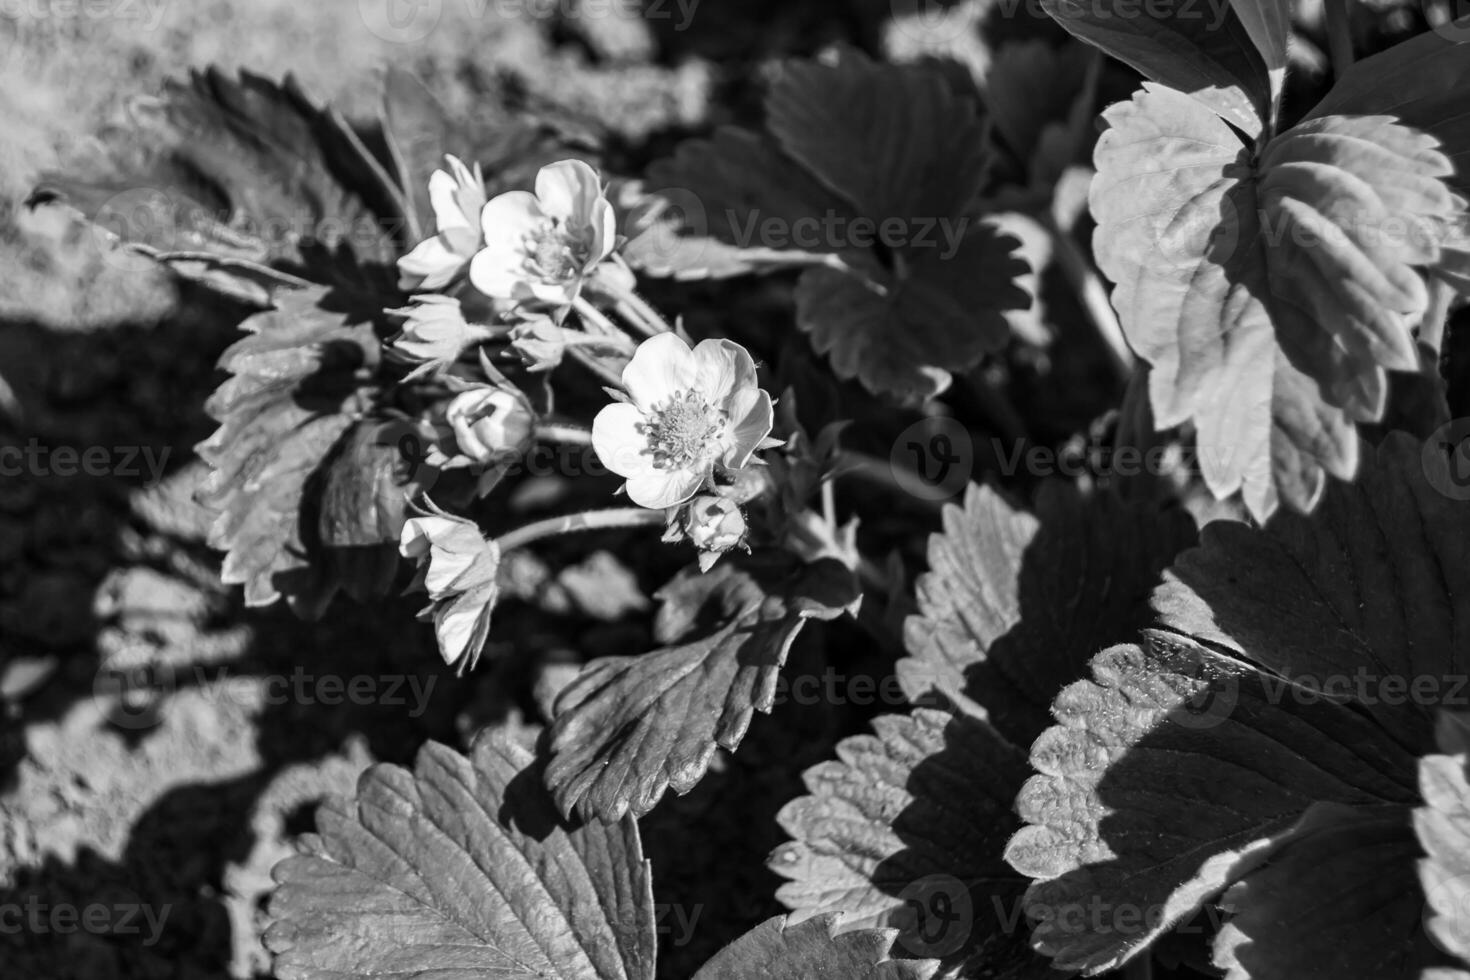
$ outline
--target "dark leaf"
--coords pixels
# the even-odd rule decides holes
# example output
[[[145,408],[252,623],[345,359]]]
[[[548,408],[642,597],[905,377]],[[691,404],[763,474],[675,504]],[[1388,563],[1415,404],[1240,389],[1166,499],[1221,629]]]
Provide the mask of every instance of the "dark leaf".
[[[552,757],[545,776],[561,810],[607,820],[648,813],[670,787],[682,795],[703,777],[718,746],[732,751],[739,745],[756,710],[768,713],[774,703],[778,675],[792,642],[807,618],[833,619],[860,597],[852,573],[839,562],[828,558],[793,570],[787,562],[765,562],[758,558],[743,565],[727,560],[708,573],[687,570],[662,590],[657,635],[662,643],[678,643],[639,656],[602,658],[593,662],[559,695],[549,741]]]
[[[1239,881],[1245,883],[1227,896],[1234,923],[1217,941],[1215,960],[1268,979],[1411,977],[1444,960],[1398,924],[1415,921],[1423,898],[1408,891],[1414,845],[1408,812],[1418,803],[1418,756],[1434,751],[1433,720],[1437,706],[1462,700],[1470,640],[1470,511],[1438,490],[1448,476],[1446,459],[1398,433],[1367,459],[1358,484],[1333,484],[1315,515],[1279,514],[1266,531],[1224,521],[1207,527],[1201,547],[1182,556],[1153,597],[1160,629],[1146,633],[1143,646],[1114,647],[1093,658],[1093,679],[1067,687],[1052,706],[1058,722],[1032,747],[1033,776],[1016,802],[1026,826],[1006,852],[1012,866],[1039,879],[1028,895],[1038,948],[1054,957],[1057,967],[1096,971],[1116,966]],[[1317,958],[1292,953],[1304,942],[1292,922],[1312,925]],[[1355,905],[1341,901],[1365,883],[1384,888]],[[1385,927],[1401,939],[1393,949],[1383,949]],[[1068,912],[1079,907],[1101,911],[1081,917]]]

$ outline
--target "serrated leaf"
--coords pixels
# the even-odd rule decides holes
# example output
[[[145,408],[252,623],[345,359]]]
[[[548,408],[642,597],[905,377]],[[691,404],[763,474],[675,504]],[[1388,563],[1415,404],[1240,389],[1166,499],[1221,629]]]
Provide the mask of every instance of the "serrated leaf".
[[[927,980],[935,974],[933,962],[896,960],[888,958],[894,934],[886,929],[835,933],[839,916],[829,914],[793,924],[789,917],[773,917],[726,947],[698,971],[692,980],[861,980]]]
[[[607,820],[648,813],[669,788],[684,794],[703,777],[718,746],[732,751],[741,743],[755,711],[769,712],[774,702],[777,678],[791,644],[807,618],[833,619],[860,596],[850,570],[835,560],[826,559],[792,570],[786,562],[722,563],[710,572],[685,571],[660,592],[659,640],[675,644],[638,656],[594,660],[559,696],[549,741],[552,757],[546,772],[547,783],[562,811]],[[704,621],[715,625],[689,640],[688,632]]]
[[[765,132],[756,133],[725,127],[708,140],[685,142],[673,158],[650,167],[647,190],[664,198],[681,223],[679,238],[666,225],[652,224],[647,242],[632,242],[641,269],[693,279],[787,265],[817,266],[804,273],[798,295],[798,321],[843,378],[857,378],[872,391],[916,402],[946,389],[952,371],[967,370],[1010,337],[1006,313],[1028,307],[1031,297],[1013,282],[1028,271],[1012,252],[1016,243],[977,221],[977,198],[988,168],[986,119],[973,99],[959,95],[933,66],[877,64],[855,51],[843,50],[832,62],[785,62],[767,94]]]
[[[1098,224],[1093,242],[1099,265],[1114,283],[1113,301],[1131,345],[1151,364],[1150,396],[1159,427],[1195,422],[1203,478],[1218,498],[1241,492],[1252,513],[1263,521],[1283,499],[1297,510],[1310,510],[1322,492],[1326,474],[1351,479],[1357,461],[1352,422],[1380,419],[1385,405],[1388,369],[1418,370],[1413,331],[1429,304],[1422,270],[1440,262],[1443,227],[1465,208],[1442,181],[1451,165],[1429,137],[1382,117],[1327,116],[1310,120],[1266,143],[1257,158],[1224,121],[1199,110],[1186,95],[1166,88],[1147,86],[1130,101],[1111,108],[1095,156],[1098,171],[1089,202]]]
[[[961,98],[938,72],[922,66],[876,63],[850,48],[831,63],[795,60],[784,62],[766,97],[766,127],[784,153],[860,214],[878,220],[889,217],[934,219],[969,214],[986,175],[985,123],[973,99]]]
[[[972,961],[991,977],[1054,977],[1047,962],[1030,952],[1020,902],[1027,881],[1008,868],[1001,857],[1005,840],[1020,826],[1012,811],[1012,798],[1026,775],[1024,755],[981,719],[921,708],[910,716],[884,715],[874,721],[875,734],[847,738],[837,745],[837,759],[808,769],[802,776],[810,794],[783,807],[777,819],[793,841],[778,848],[767,862],[771,870],[791,880],[776,893],[786,907],[805,914],[845,911],[842,931],[887,926],[899,930],[895,948],[909,955],[939,959],[946,975]]]
[[[1426,897],[1425,928],[1439,948],[1457,957],[1461,977],[1470,969],[1470,870],[1470,782],[1467,778],[1467,765],[1470,761],[1470,742],[1466,738],[1466,714],[1460,713],[1441,715],[1438,738],[1438,753],[1425,756],[1419,763],[1419,786],[1424,803],[1412,814],[1416,838],[1425,855],[1418,863],[1418,878]]]
[[[798,248],[791,240],[794,228],[820,225],[829,216],[847,221],[856,216],[850,206],[782,153],[768,136],[723,126],[708,139],[683,141],[672,156],[655,162],[649,168],[643,190],[659,198],[666,221],[677,222],[678,237],[670,241],[670,229],[663,227],[662,238],[638,243],[639,234],[652,229],[633,226],[635,266],[656,275],[672,273],[685,278],[699,277],[708,263],[735,248],[744,262],[775,267],[782,259],[793,266],[807,262],[809,256],[841,250],[841,242],[817,236],[808,247]]]
[[[322,279],[327,256],[345,246],[356,261],[389,266],[398,254],[404,219],[392,182],[353,129],[334,110],[319,108],[289,75],[280,85],[247,72],[232,80],[215,68],[167,83],[160,99],[138,103],[132,113],[135,130],[108,133],[109,153],[76,176],[52,174],[43,178],[38,194],[59,194],[121,238],[164,251],[203,251],[227,258],[299,270],[315,268]]]
[[[502,735],[480,738],[468,758],[432,741],[419,752],[412,772],[394,765],[376,766],[361,777],[355,801],[333,800],[317,811],[317,833],[303,838],[304,853],[278,864],[265,943],[276,955],[274,974],[282,980],[337,980],[344,977],[467,979],[512,978],[574,980],[652,980],[654,965],[654,914],[650,874],[634,821],[569,827],[561,823],[543,788],[531,754]]]
[[[1274,115],[1273,87],[1268,67],[1245,24],[1227,5],[1213,6],[1207,10],[1191,8],[1189,17],[1182,8],[1176,16],[1158,17],[1123,0],[1042,0],[1042,8],[1068,32],[1133,67],[1147,78],[1186,94],[1251,137],[1260,135]]]
[[[409,430],[404,424],[374,419],[355,421],[323,464],[313,507],[317,523],[316,539],[327,552],[342,588],[353,599],[364,602],[388,593],[399,566],[399,540],[405,522],[407,503],[418,492],[416,459],[400,445],[400,437]]]
[[[1470,60],[1465,45],[1470,42],[1470,16],[1425,32],[1347,66],[1323,100],[1311,110],[1307,118],[1349,114],[1392,116],[1399,124],[1426,132],[1438,139],[1440,150],[1453,164],[1453,175],[1448,178],[1463,193],[1470,193],[1470,118],[1463,110],[1470,93]]]
[[[1142,646],[1114,647],[1093,658],[1093,679],[1067,687],[1052,705],[1058,722],[1032,746],[1033,776],[1016,802],[1027,824],[1006,851],[1012,866],[1039,879],[1028,894],[1038,947],[1063,967],[1095,972],[1118,965],[1232,885],[1233,930],[1219,937],[1216,962],[1246,963],[1255,978],[1372,978],[1383,954],[1378,926],[1355,919],[1337,896],[1349,883],[1387,877],[1362,866],[1413,841],[1407,814],[1419,801],[1417,756],[1433,751],[1432,714],[1438,704],[1461,697],[1470,642],[1470,511],[1435,488],[1448,478],[1447,462],[1399,433],[1368,454],[1358,484],[1333,484],[1315,515],[1280,514],[1265,531],[1226,521],[1205,528],[1202,546],[1182,556],[1153,597],[1159,629],[1146,632]],[[1312,970],[1289,952],[1297,934],[1279,924],[1318,914],[1332,922],[1338,950]],[[1401,945],[1394,969],[1410,971],[1440,963],[1410,936]],[[1377,908],[1374,921],[1400,922],[1417,915],[1422,898],[1398,888],[1396,900],[1411,907]],[[1358,840],[1373,834],[1374,849],[1313,842]],[[1067,915],[1079,903],[1102,914]],[[1398,835],[1390,842],[1383,828],[1397,821]]]
[[[287,593],[305,614],[319,612],[336,588],[326,564],[313,560],[321,544],[311,482],[349,428],[381,349],[372,322],[361,319],[361,307],[345,314],[328,309],[336,303],[319,287],[282,294],[277,308],[252,316],[242,326],[251,333],[223,352],[219,368],[231,374],[206,403],[205,409],[221,426],[196,449],[212,470],[197,493],[202,504],[218,514],[210,530],[209,545],[226,552],[221,575],[226,584],[244,584],[247,605],[269,605]]]
[[[1308,815],[1277,858],[1233,886],[1222,899],[1225,907],[1241,910],[1221,927],[1215,950],[1214,965],[1226,971],[1225,980],[1286,980],[1349,977],[1419,980],[1425,965],[1444,961],[1420,928],[1422,903],[1404,899],[1419,890],[1414,870],[1419,849],[1406,829],[1408,813],[1396,808],[1385,813],[1324,807]],[[1328,901],[1303,901],[1303,894],[1330,897]]]
[[[797,325],[810,335],[814,349],[829,356],[838,377],[859,379],[869,390],[917,402],[944,392],[952,382],[952,372],[970,370],[988,353],[1003,347],[1011,335],[1006,313],[1027,308],[1032,298],[1014,282],[1029,270],[1013,253],[1019,242],[991,225],[978,223],[953,248],[953,253],[936,248],[920,254],[905,271],[878,284],[825,268],[810,269],[802,275],[796,291]]]
[[[907,697],[916,703],[949,706],[988,718],[1016,745],[1027,746],[1049,725],[1051,701],[1058,689],[1085,674],[1087,661],[1098,647],[1128,639],[1146,622],[1147,600],[1165,567],[1196,538],[1191,520],[1181,511],[1125,502],[1110,494],[1086,496],[1069,484],[1053,480],[1042,487],[1034,514],[1018,509],[993,488],[971,485],[961,505],[943,508],[943,532],[929,538],[929,570],[916,583],[920,613],[907,619],[904,639],[910,655],[899,661],[895,671]]]

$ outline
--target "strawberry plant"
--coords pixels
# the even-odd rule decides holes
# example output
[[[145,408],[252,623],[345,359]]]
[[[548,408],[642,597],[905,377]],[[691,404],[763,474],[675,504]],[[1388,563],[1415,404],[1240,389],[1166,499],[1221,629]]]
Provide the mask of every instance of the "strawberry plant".
[[[847,44],[769,64],[748,109],[642,156],[558,114],[495,98],[471,117],[449,111],[407,71],[388,71],[375,118],[348,120],[295,83],[209,70],[172,84],[102,139],[106,157],[45,178],[29,205],[93,223],[115,250],[144,254],[238,320],[241,334],[220,356],[198,491],[226,582],[252,607],[285,602],[304,619],[344,616],[408,590],[446,666],[514,694],[511,663],[529,657],[542,679],[515,710],[362,776],[355,797],[330,801],[275,872],[264,934],[275,977],[580,978],[1036,978],[1075,973],[1271,979],[1458,976],[1470,971],[1470,792],[1464,712],[1470,653],[1470,522],[1464,376],[1451,353],[1470,280],[1470,21],[1444,18],[1398,43],[1356,43],[1342,2],[1313,17],[1281,0],[1231,0],[1206,18],[1184,6],[1046,0],[1033,38],[972,24],[973,59],[883,57]],[[826,741],[771,818],[786,840],[769,853],[751,922],[698,967],[666,960],[652,825],[684,796],[723,782],[768,715],[794,711],[814,656],[894,694],[813,715]],[[518,627],[528,606],[564,619],[593,606],[629,630],[552,663]]]

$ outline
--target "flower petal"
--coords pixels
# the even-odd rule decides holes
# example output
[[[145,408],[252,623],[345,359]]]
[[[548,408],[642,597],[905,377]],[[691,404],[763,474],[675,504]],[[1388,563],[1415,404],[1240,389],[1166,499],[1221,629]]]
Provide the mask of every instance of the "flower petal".
[[[628,478],[642,474],[652,469],[652,455],[647,450],[647,439],[638,429],[646,417],[635,406],[625,403],[615,403],[606,406],[595,416],[592,428],[592,445],[599,459],[612,473]]]
[[[491,616],[498,592],[493,586],[464,594],[435,605],[433,613],[436,635],[442,656],[447,664],[452,665],[467,657],[466,668],[472,667],[481,652],[488,634]]]
[[[471,261],[469,275],[471,282],[478,291],[491,298],[509,300],[518,298],[525,278],[523,267],[525,258],[522,254],[504,249],[487,247],[476,254]]]
[[[665,402],[675,394],[695,387],[698,377],[697,365],[687,344],[674,333],[662,333],[643,341],[622,373],[622,381],[634,404],[646,413]]]
[[[726,467],[737,470],[744,467],[761,442],[770,433],[774,422],[772,401],[766,390],[746,388],[736,392],[731,404],[731,444],[721,461]]]
[[[561,219],[574,228],[586,227],[593,221],[595,202],[602,200],[602,190],[597,172],[583,161],[569,159],[545,166],[538,173],[536,180],[536,197],[547,215]]]
[[[526,191],[511,191],[499,195],[485,204],[481,211],[480,218],[487,246],[509,243],[523,250],[526,236],[540,227],[548,217],[535,196]]]
[[[570,306],[580,292],[581,279],[577,277],[567,281],[548,283],[531,277],[526,280],[527,286],[531,294],[540,301],[557,306]]]
[[[687,500],[693,496],[705,482],[704,473],[687,470],[654,469],[627,479],[626,492],[634,503],[649,509],[664,509]]]
[[[732,340],[704,340],[695,346],[692,353],[698,370],[698,387],[710,403],[727,410],[731,397],[743,389],[752,389],[758,387],[756,368],[753,360],[744,347]]]
[[[465,257],[454,254],[440,237],[435,236],[420,243],[407,254],[399,258],[397,263],[400,274],[399,288],[407,290],[421,288],[438,289],[447,285],[464,263]]]
[[[611,254],[616,245],[616,216],[613,206],[604,198],[599,198],[592,206],[590,220],[593,236],[585,271],[591,271]]]
[[[438,230],[442,232],[449,229],[473,227],[460,206],[457,196],[461,186],[451,174],[442,170],[436,170],[431,176],[429,182],[429,192]]]

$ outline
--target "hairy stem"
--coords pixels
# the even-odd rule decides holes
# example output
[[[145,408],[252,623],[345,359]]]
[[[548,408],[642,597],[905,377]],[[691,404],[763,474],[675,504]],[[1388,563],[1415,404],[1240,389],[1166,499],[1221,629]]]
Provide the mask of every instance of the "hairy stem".
[[[661,527],[666,523],[665,512],[637,507],[595,510],[541,520],[516,529],[498,537],[496,543],[502,554],[546,538],[572,533],[615,528]]]
[[[541,423],[535,426],[534,434],[537,439],[548,442],[554,442],[571,445],[591,445],[591,431],[584,427],[563,423]]]

